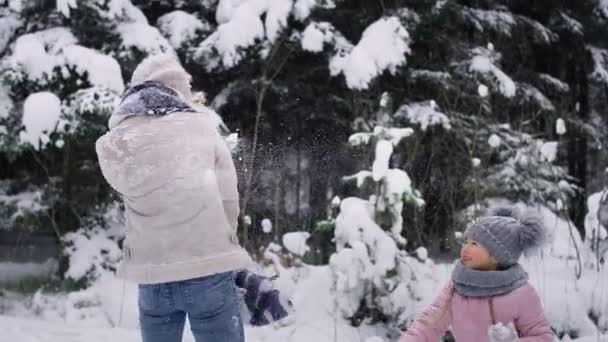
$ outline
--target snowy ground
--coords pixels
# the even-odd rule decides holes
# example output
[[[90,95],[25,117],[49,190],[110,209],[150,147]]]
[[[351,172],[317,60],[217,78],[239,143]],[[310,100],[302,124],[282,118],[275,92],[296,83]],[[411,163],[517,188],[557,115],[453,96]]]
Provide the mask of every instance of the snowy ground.
[[[136,286],[117,279],[110,274],[104,274],[93,286],[83,291],[60,295],[55,294],[47,295],[39,293],[29,299],[6,293],[0,297],[0,322],[1,340],[27,342],[33,341],[60,342],[140,341],[137,319]],[[595,256],[567,222],[557,217],[547,209],[539,208],[553,241],[539,253],[522,259],[522,263],[530,275],[530,281],[537,290],[545,308],[547,317],[553,327],[563,336],[561,341],[596,342],[608,342],[608,320],[608,268],[604,267],[598,271],[595,262]],[[386,337],[387,330],[381,325],[364,325],[356,329],[342,318],[336,305],[337,300],[332,289],[333,284],[330,266],[308,266],[285,269],[275,265],[275,270],[267,269],[268,274],[278,272],[280,276],[276,283],[287,293],[291,294],[297,310],[292,324],[281,327],[270,326],[259,328],[246,326],[246,341],[326,342],[353,341],[368,342],[397,341]],[[410,301],[408,312],[420,312],[432,299],[448,278],[451,271],[451,265],[426,262],[423,271],[417,273],[419,281],[417,292],[421,301]],[[187,326],[183,341],[192,342],[193,338]],[[592,216],[587,223],[588,227],[598,227]],[[581,263],[579,264],[573,239],[577,242]],[[597,200],[593,196],[590,201],[591,208]]]
[[[297,310],[294,323],[283,327],[256,327],[246,326],[246,342],[279,341],[304,342],[365,341],[367,337],[383,334],[381,329],[368,326],[353,328],[335,314],[334,303],[329,290],[331,286],[331,275],[328,267],[319,267],[307,266],[299,271],[299,275],[292,275],[301,277],[293,297]],[[123,320],[118,327],[108,327],[106,323],[97,321],[94,317],[74,321],[74,317],[60,319],[58,315],[53,315],[51,308],[38,317],[34,317],[23,308],[14,308],[13,313],[20,316],[0,316],[0,329],[4,340],[26,342],[94,342],[111,341],[115,342],[140,341],[139,332],[134,321],[136,318],[133,310],[125,310]],[[186,326],[183,342],[195,341]],[[127,289],[126,301],[134,300],[134,289]],[[120,294],[113,296],[119,298]]]
[[[334,300],[331,294],[331,275],[328,267],[305,266],[296,274],[291,270],[288,278],[299,277],[293,297],[297,310],[294,323],[284,327],[267,327],[257,328],[246,325],[246,342],[275,341],[306,342],[367,341],[372,336],[385,336],[382,327],[365,326],[358,328],[352,327],[336,313]],[[92,342],[113,341],[120,342],[141,341],[137,327],[134,301],[135,289],[127,286],[122,320],[113,327],[108,325],[106,318],[100,319],[100,312],[82,310],[62,314],[48,299],[36,298],[34,307],[44,307],[44,311],[37,314],[23,308],[14,308],[11,313],[18,316],[0,316],[0,328],[4,340],[26,342]],[[581,315],[593,302],[591,282],[580,283],[570,281],[572,274],[566,273],[560,263],[552,263],[536,257],[525,262],[530,271],[533,284],[537,287],[548,311],[548,316],[554,325],[569,325],[579,327],[588,337],[575,340],[581,342],[608,342],[608,337],[599,338],[596,331],[590,325],[586,315]],[[119,281],[111,281],[104,289],[109,291],[108,298],[113,298],[115,302],[105,302],[106,312],[116,312],[111,319],[116,320],[119,315],[120,293],[116,287],[120,287]],[[449,265],[436,265],[435,269],[439,278],[445,279],[451,270]],[[416,307],[421,310],[432,297],[437,289],[429,288],[424,300]],[[195,341],[186,326],[183,342]],[[64,302],[77,302],[78,298],[64,299]],[[605,284],[606,280],[594,279]],[[392,341],[387,339],[377,341]],[[546,272],[537,272],[542,269]]]

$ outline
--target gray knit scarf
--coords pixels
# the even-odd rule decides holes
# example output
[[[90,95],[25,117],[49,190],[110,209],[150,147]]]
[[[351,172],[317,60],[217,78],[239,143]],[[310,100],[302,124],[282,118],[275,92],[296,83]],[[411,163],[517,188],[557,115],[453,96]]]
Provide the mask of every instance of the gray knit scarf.
[[[521,265],[516,264],[504,270],[490,271],[479,271],[471,269],[463,265],[459,260],[456,264],[452,274],[452,279],[454,286],[456,292],[462,296],[467,297],[487,297],[500,295],[508,293],[518,288],[527,283],[528,279],[528,275]]]
[[[110,129],[127,118],[138,116],[161,117],[178,112],[185,112],[202,113],[206,112],[195,108],[189,103],[174,89],[156,81],[146,81],[130,87],[123,94],[120,103],[113,113],[109,123]],[[228,136],[231,132],[218,115],[213,113],[217,118],[217,124],[219,132],[222,136]]]
[[[151,116],[162,116],[177,112],[198,112],[192,107],[173,89],[159,82],[153,81],[148,81],[140,83],[128,88],[123,95],[120,103],[113,115],[121,116],[125,117],[138,115]]]

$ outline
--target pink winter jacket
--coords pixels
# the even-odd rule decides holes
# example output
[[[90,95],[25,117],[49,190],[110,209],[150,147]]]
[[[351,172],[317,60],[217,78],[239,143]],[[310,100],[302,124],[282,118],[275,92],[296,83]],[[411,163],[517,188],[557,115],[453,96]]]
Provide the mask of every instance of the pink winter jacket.
[[[492,324],[489,298],[474,298],[464,297],[455,293],[451,283],[446,286],[435,300],[421,315],[407,331],[402,334],[399,342],[437,342],[445,333],[449,325],[457,342],[489,342],[488,329]],[[540,300],[534,288],[528,283],[507,294],[493,297],[492,304],[496,323],[501,322],[506,325],[510,322],[513,322],[520,337],[520,342],[553,342],[554,335],[545,317]]]

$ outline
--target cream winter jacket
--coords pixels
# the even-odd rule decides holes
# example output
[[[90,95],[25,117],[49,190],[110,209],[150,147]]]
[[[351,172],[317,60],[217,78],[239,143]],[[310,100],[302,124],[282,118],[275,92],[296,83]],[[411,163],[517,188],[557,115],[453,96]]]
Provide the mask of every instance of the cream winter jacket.
[[[97,141],[96,148],[103,175],[111,186],[122,195],[125,207],[127,234],[123,249],[123,259],[117,271],[117,276],[142,284],[159,283],[189,279],[247,267],[252,263],[246,251],[239,246],[236,236],[237,221],[239,210],[236,173],[229,149],[217,129],[217,122],[212,113],[177,112],[161,117],[141,116],[119,117],[113,116],[110,122],[110,130]],[[189,75],[176,63],[162,59],[145,61],[134,72],[133,81],[153,80],[161,82],[183,93],[189,90]]]

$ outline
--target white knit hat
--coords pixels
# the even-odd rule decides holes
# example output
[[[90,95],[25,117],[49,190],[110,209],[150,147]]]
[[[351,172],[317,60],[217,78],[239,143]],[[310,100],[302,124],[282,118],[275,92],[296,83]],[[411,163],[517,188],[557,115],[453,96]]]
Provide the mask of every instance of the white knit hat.
[[[174,89],[188,101],[193,97],[190,88],[191,75],[187,73],[178,60],[177,56],[167,53],[148,56],[136,68],[132,75],[131,81],[131,85],[133,85],[147,81],[158,81]]]

